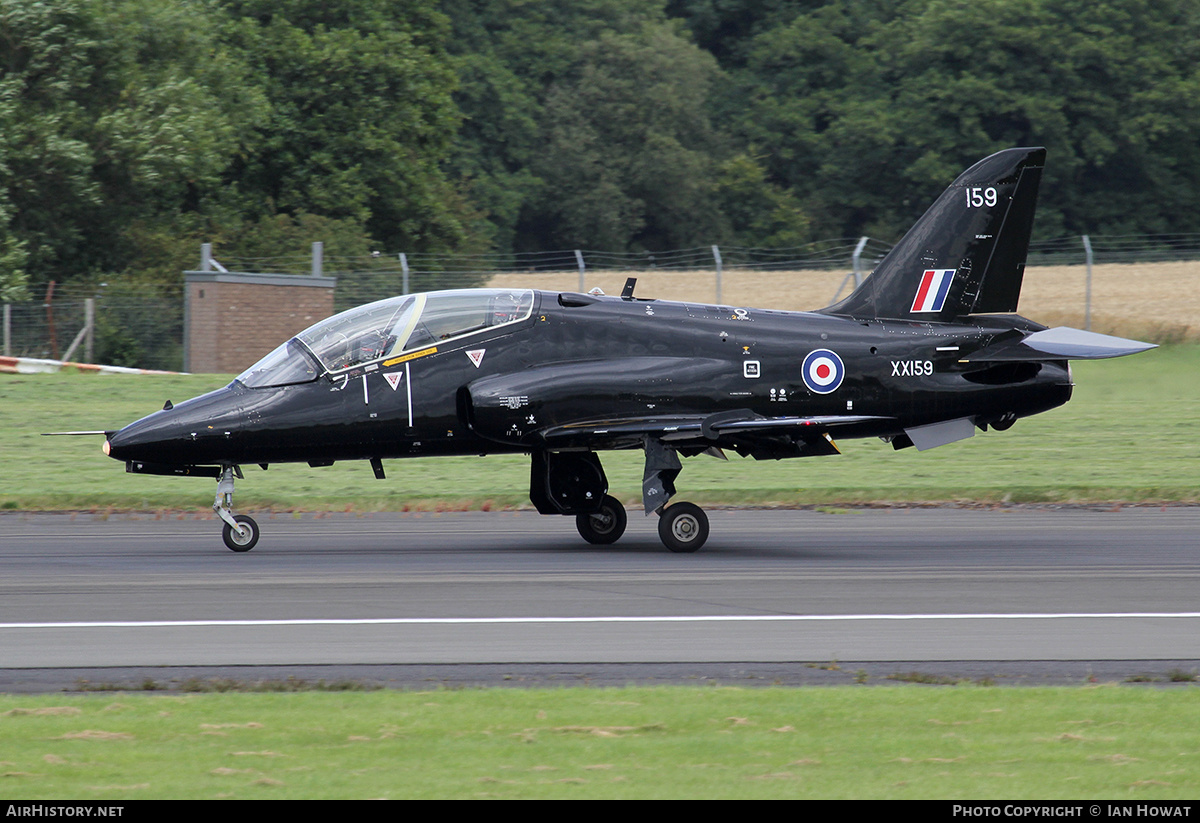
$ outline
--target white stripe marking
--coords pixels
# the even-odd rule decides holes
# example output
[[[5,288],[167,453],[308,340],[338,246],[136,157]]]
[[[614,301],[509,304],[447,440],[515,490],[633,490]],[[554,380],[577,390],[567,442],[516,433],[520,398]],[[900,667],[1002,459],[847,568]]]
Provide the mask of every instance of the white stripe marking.
[[[774,622],[898,621],[967,620],[1120,619],[1173,618],[1200,618],[1200,612],[1156,612],[1082,613],[977,613],[955,614],[862,614],[840,615],[722,615],[666,616],[438,618],[390,618],[222,620],[58,622],[34,623],[0,623],[0,629],[111,628],[151,628],[174,627],[363,625],[424,625],[539,624]]]
[[[409,429],[413,427],[413,414],[412,401],[411,378],[409,363],[405,362],[405,379],[407,398],[408,425]]]

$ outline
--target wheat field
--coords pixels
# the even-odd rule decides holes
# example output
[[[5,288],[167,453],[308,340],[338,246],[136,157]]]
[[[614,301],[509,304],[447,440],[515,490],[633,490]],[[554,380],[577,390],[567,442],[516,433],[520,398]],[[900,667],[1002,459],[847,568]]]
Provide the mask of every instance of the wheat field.
[[[1160,343],[1200,339],[1200,261],[1152,263],[1104,264],[1092,266],[1091,330],[1099,332],[1137,338]],[[608,294],[619,294],[627,277],[637,277],[637,297],[801,311],[821,308],[848,294],[852,284],[845,271],[810,270],[788,271],[742,270],[724,271],[718,302],[715,271],[620,271],[598,270],[585,273],[585,289],[598,287]],[[1019,307],[1020,314],[1049,326],[1066,325],[1084,329],[1086,306],[1086,266],[1030,266],[1026,272]],[[529,287],[549,290],[578,291],[578,272],[498,274],[488,284],[497,287]]]

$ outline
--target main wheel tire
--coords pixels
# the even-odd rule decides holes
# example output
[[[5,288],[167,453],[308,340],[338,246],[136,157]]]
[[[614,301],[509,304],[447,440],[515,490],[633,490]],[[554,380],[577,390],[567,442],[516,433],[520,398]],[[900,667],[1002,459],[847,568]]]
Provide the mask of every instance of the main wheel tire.
[[[688,553],[695,552],[703,546],[709,534],[708,518],[702,509],[694,504],[686,502],[680,502],[666,507],[660,516],[658,528],[660,538],[670,551],[678,553]]]
[[[245,528],[245,533],[241,534],[226,523],[223,528],[223,539],[227,547],[234,552],[249,552],[256,544],[261,534],[257,523],[253,518],[243,515],[237,515],[233,517],[237,523]]]
[[[580,535],[589,543],[600,545],[614,544],[623,534],[627,525],[627,512],[621,503],[614,497],[607,495],[602,500],[600,512],[576,515],[576,524]]]

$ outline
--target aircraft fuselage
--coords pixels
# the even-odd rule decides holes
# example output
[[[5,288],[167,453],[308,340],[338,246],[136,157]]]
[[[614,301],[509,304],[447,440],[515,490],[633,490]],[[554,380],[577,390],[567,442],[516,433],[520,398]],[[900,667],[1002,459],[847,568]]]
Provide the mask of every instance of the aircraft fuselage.
[[[1065,403],[1072,393],[1067,361],[1012,364],[975,363],[969,356],[1013,329],[1032,331],[1044,328],[1016,316],[981,318],[973,325],[851,319],[826,315],[675,302],[536,292],[532,314],[522,321],[483,332],[291,385],[249,388],[236,380],[226,387],[143,418],[110,437],[110,456],[122,460],[184,465],[277,463],[532,451],[549,447],[543,433],[559,426],[554,448],[588,448],[589,433],[572,438],[570,427],[583,421],[672,418],[746,411],[767,417],[853,416],[867,418],[839,429],[840,437],[901,436],[906,429],[969,416],[980,425],[1034,414]]]

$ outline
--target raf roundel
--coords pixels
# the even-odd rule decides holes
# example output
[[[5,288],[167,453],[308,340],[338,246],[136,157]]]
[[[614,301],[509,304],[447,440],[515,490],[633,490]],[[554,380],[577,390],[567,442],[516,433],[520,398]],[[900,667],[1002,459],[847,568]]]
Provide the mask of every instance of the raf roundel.
[[[836,390],[842,383],[845,373],[843,362],[835,352],[825,349],[819,349],[811,352],[804,358],[802,374],[805,384],[813,392],[819,394],[827,394]]]

